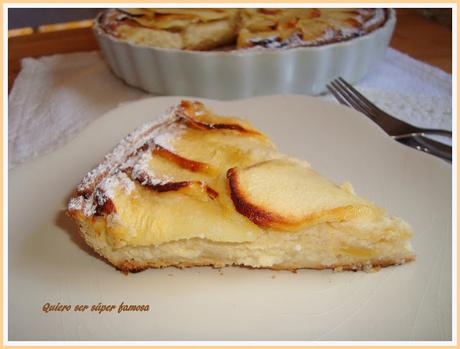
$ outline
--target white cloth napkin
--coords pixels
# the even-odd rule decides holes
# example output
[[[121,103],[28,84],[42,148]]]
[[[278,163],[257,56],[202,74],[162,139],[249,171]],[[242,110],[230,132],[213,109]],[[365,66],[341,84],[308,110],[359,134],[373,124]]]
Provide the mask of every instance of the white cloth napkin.
[[[98,52],[87,52],[50,56],[37,59],[27,58],[22,61],[22,69],[15,82],[8,101],[8,152],[10,168],[22,162],[47,153],[63,145],[92,121],[122,103],[150,96],[146,93],[128,86],[112,75],[108,67]],[[383,61],[357,85],[362,92],[384,109],[400,118],[420,126],[452,129],[452,76],[441,70],[413,59],[391,48],[387,50]],[[333,100],[329,94],[322,97]]]

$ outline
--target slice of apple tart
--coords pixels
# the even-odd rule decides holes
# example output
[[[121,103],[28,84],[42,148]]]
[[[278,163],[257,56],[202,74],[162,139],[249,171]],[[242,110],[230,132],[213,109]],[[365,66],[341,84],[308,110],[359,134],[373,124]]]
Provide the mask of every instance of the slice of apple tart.
[[[139,271],[147,268],[237,265],[258,268],[285,269],[294,270],[298,268],[364,270],[407,262],[415,258],[410,242],[412,234],[410,226],[401,219],[388,216],[384,210],[354,194],[350,184],[337,186],[313,170],[308,163],[279,153],[268,137],[241,119],[217,116],[200,102],[183,101],[179,106],[175,107],[160,121],[142,126],[120,142],[101,164],[85,176],[68,204],[68,212],[79,225],[83,237],[88,245],[122,271]]]

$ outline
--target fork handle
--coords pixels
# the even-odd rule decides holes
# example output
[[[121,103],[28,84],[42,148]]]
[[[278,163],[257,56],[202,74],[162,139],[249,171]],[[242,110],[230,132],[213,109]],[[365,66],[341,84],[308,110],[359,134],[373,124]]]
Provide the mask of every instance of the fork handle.
[[[396,139],[399,139],[411,137],[415,137],[427,135],[439,135],[446,136],[450,138],[452,138],[452,132],[448,130],[438,129],[428,129],[422,128],[417,131],[409,133],[407,133],[399,135],[396,135],[392,136]]]
[[[409,146],[421,151],[437,156],[446,160],[452,162],[452,147],[425,137],[421,136],[414,136],[416,137],[411,137],[396,139],[401,143]]]

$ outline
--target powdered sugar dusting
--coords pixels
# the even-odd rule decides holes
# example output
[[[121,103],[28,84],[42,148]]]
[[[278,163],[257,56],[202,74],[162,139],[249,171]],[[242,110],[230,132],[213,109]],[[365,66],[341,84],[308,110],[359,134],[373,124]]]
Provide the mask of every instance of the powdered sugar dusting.
[[[71,198],[68,205],[68,209],[72,211],[76,210],[80,210],[82,209],[84,200],[83,196],[79,196],[77,197]]]
[[[135,187],[134,183],[125,173],[120,171],[114,175],[106,177],[99,185],[99,188],[105,193],[108,198],[114,198],[114,191],[117,187],[124,191],[125,194],[129,195]]]
[[[132,171],[132,177],[139,181],[143,185],[162,185],[168,182],[173,181],[173,178],[164,176],[160,177],[155,173],[149,165],[153,155],[151,151],[145,152],[140,156],[139,161],[133,166]]]
[[[123,189],[125,194],[128,195],[133,191],[135,187],[134,183],[124,172],[120,172],[119,178],[120,180],[121,186]]]
[[[83,191],[92,190],[102,176],[109,176],[118,171],[120,166],[130,160],[135,156],[134,152],[140,147],[164,133],[173,133],[176,115],[176,107],[167,111],[163,116],[156,120],[156,121],[144,124],[138,128],[121,141],[113,150],[112,152],[105,156],[104,161],[86,175],[78,187],[78,191]],[[173,135],[169,135],[170,139],[173,138]],[[178,136],[177,132],[174,136]]]
[[[91,216],[95,213],[96,207],[93,196],[91,199],[92,200],[85,200],[83,204],[83,208],[82,209],[85,216]]]
[[[104,161],[86,175],[77,188],[77,195],[70,200],[68,206],[69,210],[80,210],[87,216],[91,216],[95,213],[97,205],[103,204],[103,201],[114,197],[114,190],[118,188],[122,189],[128,195],[135,187],[133,180],[124,172],[131,168],[135,179],[140,173],[147,174],[150,181],[160,184],[168,180],[164,178],[156,178],[149,168],[149,162],[152,156],[152,147],[156,144],[160,145],[166,149],[173,150],[173,140],[180,136],[185,129],[183,125],[177,122],[180,111],[180,107],[172,107],[165,114],[155,121],[142,125],[122,140],[109,154],[105,156]],[[104,195],[98,194],[96,192],[105,194]]]
[[[174,150],[172,146],[172,141],[178,137],[186,128],[186,126],[182,124],[178,123],[179,124],[174,124],[174,127],[170,127],[166,132],[164,131],[158,134],[154,137],[154,143],[166,149],[172,151]]]

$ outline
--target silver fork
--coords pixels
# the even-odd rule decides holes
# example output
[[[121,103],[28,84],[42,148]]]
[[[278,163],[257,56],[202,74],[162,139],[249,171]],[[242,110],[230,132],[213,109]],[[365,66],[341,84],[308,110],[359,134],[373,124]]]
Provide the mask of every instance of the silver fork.
[[[376,106],[342,78],[338,78],[327,85],[328,89],[341,104],[348,106],[364,114],[379,125],[385,131],[392,137],[402,143],[417,149],[443,158],[451,161],[452,157],[452,147],[425,137],[424,135],[434,134],[452,137],[452,132],[447,130],[438,129],[420,128],[400,120],[385,112]]]
[[[416,136],[422,136],[430,134],[444,135],[445,136],[452,137],[452,132],[448,130],[425,128],[420,128],[398,119],[382,110],[372,103],[358,91],[341,77],[328,84],[328,88],[339,101],[340,103],[351,106],[353,108],[365,114],[382,127],[385,131],[395,139]]]

